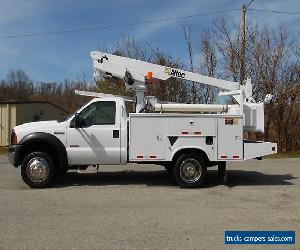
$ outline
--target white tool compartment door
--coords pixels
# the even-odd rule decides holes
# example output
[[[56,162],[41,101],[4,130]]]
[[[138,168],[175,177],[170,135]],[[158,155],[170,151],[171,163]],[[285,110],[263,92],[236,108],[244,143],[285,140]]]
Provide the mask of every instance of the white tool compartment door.
[[[218,119],[218,160],[243,160],[243,121],[241,118],[231,117],[223,117]]]
[[[132,116],[130,119],[130,143],[129,147],[130,153],[130,161],[146,161],[165,160],[165,149],[164,145],[165,141],[165,119],[158,117],[146,117]]]

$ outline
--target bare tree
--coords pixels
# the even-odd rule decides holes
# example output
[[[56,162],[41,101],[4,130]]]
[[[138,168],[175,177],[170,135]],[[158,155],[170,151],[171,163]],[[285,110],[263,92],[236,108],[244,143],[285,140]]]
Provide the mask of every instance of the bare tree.
[[[16,70],[14,71],[10,71],[7,77],[6,82],[15,88],[15,99],[18,101],[23,100],[27,100],[32,93],[33,89],[33,85],[30,79],[24,71],[20,70]]]
[[[192,33],[192,27],[190,23],[186,22],[184,24],[183,22],[180,26],[183,32],[187,50],[189,62],[189,67],[190,71],[194,72],[193,56],[193,52]],[[191,91],[192,99],[192,103],[196,103],[197,101],[197,89],[194,81],[191,84]]]
[[[205,75],[211,76],[212,77],[216,77],[217,61],[216,50],[215,46],[212,41],[210,33],[210,31],[208,31],[204,37],[202,39],[200,43],[200,51],[203,59],[201,64],[200,67],[200,72]],[[204,91],[204,102],[207,103],[212,103],[216,101],[216,95],[218,91],[219,90],[217,90],[211,86],[205,86],[203,87]]]
[[[253,87],[253,95],[257,101],[263,100],[266,94],[270,93],[275,96],[274,101],[265,107],[265,139],[279,142],[279,150],[284,151],[295,149],[291,144],[292,138],[297,138],[296,141],[300,139],[300,133],[297,134],[296,124],[299,124],[299,94],[299,59],[295,50],[295,45],[289,40],[289,33],[286,27],[282,26],[272,29],[266,26],[261,28],[257,25],[253,25],[249,23],[248,26],[246,48],[246,74],[252,78]],[[230,29],[224,19],[220,19],[215,22],[214,35],[213,41],[220,55],[221,64],[224,71],[224,76],[230,76],[237,82],[239,78],[240,56],[240,31],[234,27]],[[262,136],[257,134],[251,134],[254,138]]]
[[[253,96],[258,101],[262,101],[267,93],[275,96],[273,102],[265,106],[265,130],[264,139],[278,142],[280,151],[299,150],[300,138],[299,128],[300,118],[300,85],[299,80],[300,50],[299,43],[291,41],[288,29],[284,26],[276,27],[272,29],[267,26],[260,27],[249,22],[247,28],[245,63],[245,75],[251,77],[253,85]],[[200,53],[201,57],[200,72],[208,76],[219,77],[239,82],[241,78],[241,62],[242,58],[240,45],[242,40],[241,33],[239,25],[226,22],[224,18],[217,18],[210,30],[205,33],[200,42]],[[193,63],[193,53],[191,27],[189,24],[183,24],[182,28],[189,58],[190,67]],[[204,103],[210,103],[215,100],[218,90],[209,87],[201,86],[201,91]],[[256,133],[247,133],[249,138],[257,139],[262,139],[263,135]],[[193,64],[192,69],[195,68]]]

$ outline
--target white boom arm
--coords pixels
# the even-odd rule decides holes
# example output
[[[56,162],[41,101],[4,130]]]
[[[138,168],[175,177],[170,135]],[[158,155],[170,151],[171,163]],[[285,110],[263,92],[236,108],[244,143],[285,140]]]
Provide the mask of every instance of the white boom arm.
[[[250,78],[242,86],[237,82],[229,81],[206,76],[191,72],[155,64],[102,52],[95,51],[90,53],[93,60],[94,74],[95,77],[100,76],[104,78],[113,77],[124,79],[126,88],[127,89],[135,91],[136,95],[136,112],[140,112],[144,106],[144,93],[146,90],[146,81],[152,78],[163,80],[166,80],[172,77],[216,87],[224,91],[219,93],[219,95],[229,95],[233,96],[240,106],[235,105],[227,109],[228,114],[240,114],[245,116],[244,125],[246,130],[263,132],[264,128],[264,118],[263,103],[255,103],[252,97],[252,86]],[[175,106],[160,106],[156,105],[158,111],[174,111]],[[216,110],[223,110],[223,107],[216,107],[216,109],[208,108],[203,105],[198,105],[199,111]],[[185,110],[191,110],[190,108],[184,107]],[[180,111],[180,106],[179,104],[177,111]],[[196,107],[191,109],[195,111]],[[200,109],[201,106],[203,110]]]
[[[126,71],[130,72],[134,80],[142,82],[145,82],[145,80],[148,76],[148,72],[152,72],[152,77],[162,80],[166,80],[172,77],[183,79],[190,81],[201,83],[219,88],[228,91],[239,90],[239,83],[224,80],[206,76],[191,72],[150,63],[146,62],[125,57],[118,56],[106,53],[98,52],[91,52],[91,56],[94,61],[94,67],[96,70],[95,74],[105,75],[106,73],[110,74],[115,77],[124,78]]]
[[[197,73],[182,70],[159,65],[129,58],[101,52],[95,51],[90,53],[93,60],[93,66],[95,70],[94,76],[102,76],[103,78],[112,77],[120,78],[125,80],[126,88],[137,91],[137,98],[143,92],[144,92],[146,88],[145,81],[150,77],[162,80],[166,80],[172,77],[216,87],[224,91],[227,91],[227,95],[232,95],[240,105],[241,98],[252,100],[252,87],[251,80],[247,79],[245,85],[241,85],[237,82],[229,81],[212,77],[205,76]],[[237,90],[241,90],[241,92],[236,92]]]

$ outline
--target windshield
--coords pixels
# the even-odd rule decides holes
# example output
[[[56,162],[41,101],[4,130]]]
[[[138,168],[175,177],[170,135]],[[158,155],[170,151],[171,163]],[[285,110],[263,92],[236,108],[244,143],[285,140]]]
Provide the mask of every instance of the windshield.
[[[69,119],[81,109],[81,107],[79,108],[74,112],[69,115],[67,115],[67,116],[57,120],[59,122],[63,122]]]

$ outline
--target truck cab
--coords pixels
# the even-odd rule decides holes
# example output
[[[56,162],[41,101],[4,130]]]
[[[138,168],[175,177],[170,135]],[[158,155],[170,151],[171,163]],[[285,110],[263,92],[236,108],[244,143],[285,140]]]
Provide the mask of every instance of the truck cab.
[[[123,98],[113,97],[106,97],[104,98],[95,98],[66,119],[59,121],[45,121],[26,123],[15,127],[11,133],[11,139],[8,156],[11,163],[16,167],[21,166],[21,173],[24,181],[32,187],[37,187],[46,186],[50,180],[55,174],[65,172],[72,167],[103,164],[107,165],[112,164],[126,164],[127,160],[127,119],[125,102]],[[51,178],[44,177],[51,175]]]
[[[97,98],[93,100],[77,112],[69,119],[65,122],[66,132],[66,149],[68,157],[68,161],[69,165],[90,165],[103,164],[107,165],[112,164],[125,164],[127,160],[127,119],[125,101],[121,98],[107,98]]]

